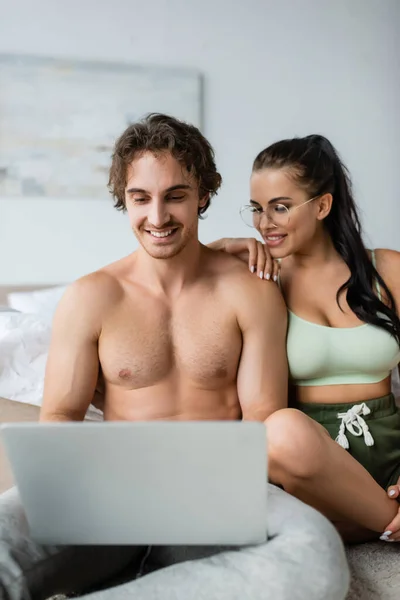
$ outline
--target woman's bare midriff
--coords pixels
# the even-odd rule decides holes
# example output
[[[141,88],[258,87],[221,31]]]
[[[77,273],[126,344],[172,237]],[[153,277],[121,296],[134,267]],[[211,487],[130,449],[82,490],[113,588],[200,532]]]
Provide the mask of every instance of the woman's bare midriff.
[[[296,389],[296,400],[301,403],[326,404],[343,404],[341,403],[353,404],[359,402],[366,401],[388,395],[391,391],[391,381],[389,377],[379,382],[371,384],[357,384],[318,386],[298,386]]]

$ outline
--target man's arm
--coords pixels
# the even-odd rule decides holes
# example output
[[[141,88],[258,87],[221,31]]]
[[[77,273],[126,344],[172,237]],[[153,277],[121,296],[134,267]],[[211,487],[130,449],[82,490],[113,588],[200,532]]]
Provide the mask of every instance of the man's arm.
[[[97,299],[101,295],[96,287],[96,273],[77,281],[68,288],[57,309],[53,322],[52,337],[46,369],[43,401],[40,417],[40,421],[79,421],[83,420],[94,395],[98,376],[99,365],[97,344],[101,329],[101,307]]]
[[[261,281],[250,274],[246,279],[246,285],[241,286],[238,319],[243,338],[243,345],[238,373],[237,384],[238,394],[244,420],[254,420],[263,421],[271,414],[277,410],[288,406],[288,371],[286,351],[287,311],[278,286],[270,282]]]

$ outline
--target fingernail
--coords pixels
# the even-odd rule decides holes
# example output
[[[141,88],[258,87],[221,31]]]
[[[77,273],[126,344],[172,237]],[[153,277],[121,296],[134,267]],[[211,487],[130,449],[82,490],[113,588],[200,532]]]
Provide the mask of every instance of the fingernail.
[[[253,266],[252,265],[250,269],[251,273],[254,273],[255,271],[255,267]]]
[[[396,490],[392,490],[389,492],[389,496],[392,497],[394,496],[396,492],[394,491]]]
[[[267,273],[266,275],[266,279],[269,280],[270,278],[270,273]]]
[[[383,534],[383,536],[388,536],[392,535],[393,532],[389,530],[387,532],[386,530]]]
[[[260,271],[259,277],[261,278],[259,279],[263,279],[263,271]]]
[[[278,277],[276,274],[273,278],[273,279],[275,283],[278,279]]]
[[[382,535],[378,538],[382,541],[388,541],[388,538],[386,536]]]

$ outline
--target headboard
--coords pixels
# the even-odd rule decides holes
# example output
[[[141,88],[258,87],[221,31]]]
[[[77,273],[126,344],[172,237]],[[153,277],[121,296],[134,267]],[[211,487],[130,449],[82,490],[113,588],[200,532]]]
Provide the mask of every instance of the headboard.
[[[14,292],[20,292],[37,290],[55,287],[55,284],[41,285],[0,285],[0,306],[3,305],[3,306],[8,304],[7,299],[7,294]]]

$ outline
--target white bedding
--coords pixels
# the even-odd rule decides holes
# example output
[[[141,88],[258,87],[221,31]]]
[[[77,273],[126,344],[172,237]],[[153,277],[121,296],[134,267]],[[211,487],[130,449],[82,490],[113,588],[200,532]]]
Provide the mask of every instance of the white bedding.
[[[0,312],[0,396],[8,399],[40,406],[42,402],[45,369],[50,341],[52,319],[56,308],[67,286],[54,286],[54,287],[35,290],[11,291],[7,294],[8,308],[3,306]]]
[[[36,315],[14,312],[0,312],[0,397],[41,406],[43,392],[44,375],[51,333],[51,320]]]
[[[65,290],[65,285],[41,290],[8,294],[9,307],[0,306],[0,396],[14,401],[41,406],[43,395],[45,368],[50,344],[52,321],[54,313],[59,301]],[[103,413],[91,405],[88,412],[88,418],[98,420]]]
[[[40,315],[49,319],[52,319],[57,306],[66,289],[66,286],[55,286],[53,287],[36,290],[12,292],[7,295],[8,304],[11,308],[24,313]]]

